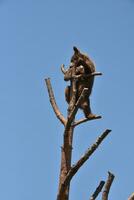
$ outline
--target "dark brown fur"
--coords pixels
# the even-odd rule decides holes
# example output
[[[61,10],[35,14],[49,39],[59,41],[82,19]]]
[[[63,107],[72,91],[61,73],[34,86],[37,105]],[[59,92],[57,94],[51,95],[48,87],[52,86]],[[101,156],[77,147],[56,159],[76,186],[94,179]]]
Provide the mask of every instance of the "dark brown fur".
[[[75,65],[76,71],[76,75],[85,74],[87,75],[92,73],[95,72],[95,67],[93,63],[88,56],[82,53],[75,47],[74,48],[74,54],[71,59],[71,65],[70,67],[65,74],[64,80],[71,80],[72,76],[72,69]],[[82,101],[80,105],[80,107],[83,111],[86,118],[90,118],[96,116],[92,114],[90,106],[90,100],[89,98],[91,94],[94,81],[94,76],[90,77],[85,77],[83,76],[77,80],[76,85],[77,92],[76,101],[79,98],[84,88],[88,88],[88,91],[85,97]],[[65,94],[66,100],[69,104],[70,101],[71,87],[69,86],[68,85],[66,89],[65,90]]]

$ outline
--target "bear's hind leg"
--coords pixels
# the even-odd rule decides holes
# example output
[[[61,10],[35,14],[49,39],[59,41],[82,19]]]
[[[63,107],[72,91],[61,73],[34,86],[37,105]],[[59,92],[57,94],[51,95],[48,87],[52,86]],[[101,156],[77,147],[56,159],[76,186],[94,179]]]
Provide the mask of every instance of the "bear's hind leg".
[[[83,110],[85,117],[91,119],[89,118],[94,118],[97,116],[91,112],[90,104],[90,100],[88,99],[84,101],[83,101],[80,106],[81,109]]]

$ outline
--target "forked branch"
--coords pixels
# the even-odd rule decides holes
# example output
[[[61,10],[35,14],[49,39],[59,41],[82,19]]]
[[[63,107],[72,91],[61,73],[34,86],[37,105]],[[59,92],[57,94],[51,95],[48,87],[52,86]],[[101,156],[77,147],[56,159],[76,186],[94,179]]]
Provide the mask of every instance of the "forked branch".
[[[65,188],[66,190],[66,188],[70,182],[73,177],[81,167],[89,158],[95,151],[99,146],[101,143],[111,131],[112,130],[107,129],[106,131],[102,133],[102,135],[98,137],[96,141],[86,152],[76,163],[76,164],[73,165],[66,176],[65,180],[64,181],[61,186],[60,190],[61,194]]]
[[[51,78],[46,78],[48,79],[45,79],[46,84],[49,96],[49,99],[53,109],[58,119],[60,120],[63,125],[67,124],[66,123],[66,120],[59,110],[59,109],[56,103],[54,95],[51,84],[50,79]]]

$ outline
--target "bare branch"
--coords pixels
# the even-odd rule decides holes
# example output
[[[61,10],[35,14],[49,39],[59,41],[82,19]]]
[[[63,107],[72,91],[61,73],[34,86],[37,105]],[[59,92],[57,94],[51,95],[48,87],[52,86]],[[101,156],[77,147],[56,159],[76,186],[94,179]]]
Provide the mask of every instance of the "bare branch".
[[[105,138],[111,131],[112,130],[107,129],[106,131],[102,133],[102,135],[98,137],[96,141],[86,152],[77,162],[77,163],[73,165],[66,176],[66,177],[62,185],[61,184],[60,192],[62,193],[63,191],[68,185],[73,177],[77,172],[80,168],[89,158],[95,151],[101,143]]]
[[[93,120],[103,118],[100,116],[95,116],[91,118],[84,118],[74,122],[73,126],[75,127],[76,126],[82,123]]]
[[[65,70],[65,67],[63,63],[61,66],[61,70],[63,74],[65,74],[67,70]]]
[[[129,196],[128,200],[134,200],[134,193],[133,193]]]
[[[97,76],[104,75],[100,72],[93,72],[95,73],[91,73],[90,76]]]
[[[101,191],[105,183],[105,181],[101,181],[95,191],[90,198],[90,200],[95,200]]]
[[[66,179],[67,177],[71,180],[72,178],[80,168],[89,158],[94,152],[105,138],[105,137],[112,131],[108,129],[100,136],[99,136],[95,143],[87,150],[85,154],[81,157],[79,161],[77,161],[77,163],[72,166],[72,167],[68,173]]]
[[[102,196],[102,200],[108,200],[108,197],[111,186],[114,179],[114,175],[110,172],[108,172],[108,176],[107,180],[105,184],[104,190]]]
[[[99,76],[103,74],[100,72],[94,72],[90,74],[81,74],[73,76],[73,78],[78,79],[82,77],[85,78],[89,78],[93,76]]]
[[[51,84],[50,79],[51,78],[49,78],[45,79],[45,80],[48,91],[49,97],[50,102],[55,113],[57,117],[61,122],[61,123],[65,125],[66,124],[66,120],[59,110],[59,109],[56,103],[54,95]]]

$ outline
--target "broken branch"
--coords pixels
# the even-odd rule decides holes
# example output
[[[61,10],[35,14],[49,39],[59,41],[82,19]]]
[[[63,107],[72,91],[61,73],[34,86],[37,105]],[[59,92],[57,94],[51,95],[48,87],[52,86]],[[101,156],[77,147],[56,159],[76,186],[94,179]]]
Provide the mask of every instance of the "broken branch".
[[[104,190],[102,196],[102,200],[108,200],[108,197],[111,186],[115,176],[110,172],[108,172],[108,176],[107,180],[105,184]]]
[[[105,183],[105,181],[101,181],[95,191],[90,198],[90,200],[95,200],[101,191]]]

